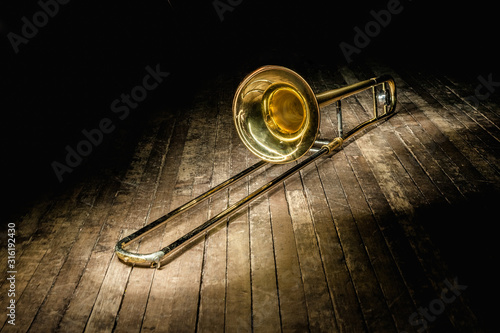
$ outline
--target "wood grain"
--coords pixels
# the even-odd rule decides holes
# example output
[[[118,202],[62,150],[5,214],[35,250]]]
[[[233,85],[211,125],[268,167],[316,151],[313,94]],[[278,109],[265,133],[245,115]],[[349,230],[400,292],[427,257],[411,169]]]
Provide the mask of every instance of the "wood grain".
[[[9,325],[4,315],[0,326],[2,332],[301,332],[412,332],[422,328],[430,332],[481,332],[486,318],[480,292],[485,289],[466,269],[496,259],[490,251],[476,264],[460,248],[460,242],[467,242],[466,249],[487,249],[481,238],[492,240],[473,228],[474,223],[482,223],[484,234],[489,232],[482,221],[467,220],[472,216],[482,216],[470,205],[493,212],[492,202],[500,197],[500,131],[497,96],[473,106],[468,98],[477,83],[435,73],[418,73],[410,69],[396,70],[376,60],[346,67],[309,66],[303,74],[316,92],[336,88],[384,73],[394,75],[398,88],[398,113],[388,121],[358,134],[332,156],[315,162],[187,246],[158,270],[125,265],[114,256],[114,244],[121,238],[255,163],[258,159],[246,149],[233,128],[231,100],[239,79],[247,73],[222,73],[197,90],[192,99],[174,116],[158,112],[150,114],[148,131],[137,134],[133,157],[121,170],[101,170],[61,192],[44,197],[16,218],[16,327]],[[217,195],[133,245],[134,251],[151,252],[173,241],[290,167],[286,165],[269,166]],[[372,105],[370,94],[360,94],[342,101],[345,128],[351,128],[367,117]],[[321,109],[320,135],[328,139],[338,136],[334,106]],[[433,311],[444,293],[451,293],[447,282],[457,280],[470,285],[455,299],[427,317],[423,311]],[[0,271],[0,306],[7,308],[9,286],[6,271]],[[447,241],[445,236],[451,225],[473,236]],[[453,250],[463,257],[449,257]],[[456,267],[462,258],[463,270]]]

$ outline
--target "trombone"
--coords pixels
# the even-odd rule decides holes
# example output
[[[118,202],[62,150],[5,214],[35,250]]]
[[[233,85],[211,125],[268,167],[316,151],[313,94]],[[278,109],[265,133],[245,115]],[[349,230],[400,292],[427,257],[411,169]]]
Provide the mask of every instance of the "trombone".
[[[165,257],[180,249],[198,236],[207,232],[221,221],[228,218],[254,199],[267,192],[319,158],[330,154],[347,140],[368,126],[394,115],[397,98],[395,81],[391,76],[385,75],[356,83],[345,87],[324,92],[315,95],[306,81],[297,73],[287,68],[279,66],[264,66],[251,73],[240,83],[233,101],[233,118],[239,137],[250,151],[259,157],[260,161],[200,195],[117,242],[115,251],[119,259],[126,263],[149,266],[158,268]],[[126,247],[162,226],[174,217],[188,210],[216,193],[221,191],[270,163],[284,164],[297,160],[308,152],[313,153],[288,170],[163,248],[155,252],[143,254],[127,251]],[[372,89],[373,103],[373,113],[372,118],[359,124],[345,133],[343,130],[341,100],[368,89]],[[336,102],[336,113],[338,121],[338,136],[332,140],[319,140],[320,108]]]

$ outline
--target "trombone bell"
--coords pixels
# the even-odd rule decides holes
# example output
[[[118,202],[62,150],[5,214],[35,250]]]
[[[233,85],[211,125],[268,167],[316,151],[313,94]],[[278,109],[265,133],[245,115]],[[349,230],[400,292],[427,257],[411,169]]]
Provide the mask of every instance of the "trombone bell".
[[[239,86],[233,101],[233,118],[239,136],[247,148],[262,160],[273,163],[288,163],[301,157],[312,148],[318,132],[320,119],[318,103],[312,90],[305,80],[299,75],[293,71],[284,67],[276,66],[265,66],[248,75]]]

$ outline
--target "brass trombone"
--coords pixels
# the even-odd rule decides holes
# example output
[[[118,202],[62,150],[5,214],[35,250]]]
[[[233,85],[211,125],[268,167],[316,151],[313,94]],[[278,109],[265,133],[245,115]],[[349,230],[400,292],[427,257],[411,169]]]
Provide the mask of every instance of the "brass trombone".
[[[233,101],[233,118],[239,136],[247,148],[262,160],[234,176],[119,241],[115,247],[116,254],[125,263],[148,265],[159,268],[163,258],[181,248],[191,240],[230,216],[257,197],[268,191],[322,156],[330,154],[345,141],[367,126],[387,118],[394,114],[396,102],[396,88],[394,79],[389,74],[367,80],[341,88],[328,91],[315,95],[305,80],[292,70],[278,66],[264,66],[251,73],[240,83]],[[125,250],[127,246],[160,227],[175,216],[186,211],[199,203],[247,176],[269,163],[287,163],[303,157],[308,152],[314,153],[296,165],[170,244],[156,252],[145,254],[135,253]],[[361,123],[346,133],[343,133],[341,99],[371,88],[373,96],[373,118]],[[338,122],[338,136],[332,140],[318,140],[320,117],[319,108],[336,102],[336,111]]]

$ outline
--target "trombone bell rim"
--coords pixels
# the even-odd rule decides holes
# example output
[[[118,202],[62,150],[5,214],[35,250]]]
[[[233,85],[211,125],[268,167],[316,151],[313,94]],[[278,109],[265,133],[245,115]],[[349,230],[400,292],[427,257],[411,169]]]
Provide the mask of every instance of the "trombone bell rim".
[[[309,151],[318,135],[320,119],[319,106],[313,91],[307,82],[297,73],[285,67],[272,65],[268,65],[260,68],[251,73],[240,83],[233,100],[233,118],[237,132],[243,143],[254,155],[267,162],[281,164],[296,160],[304,155]]]

